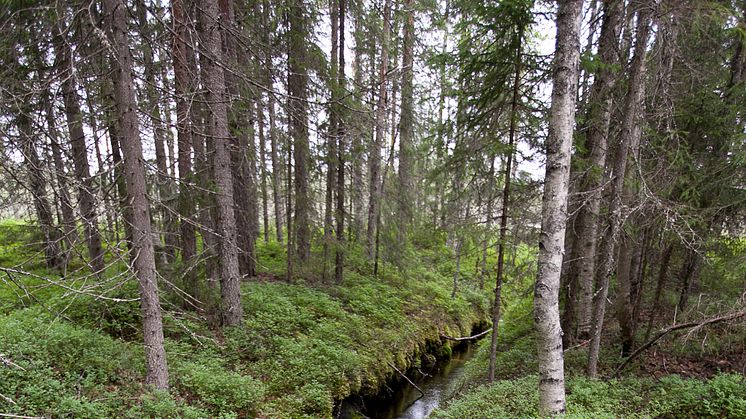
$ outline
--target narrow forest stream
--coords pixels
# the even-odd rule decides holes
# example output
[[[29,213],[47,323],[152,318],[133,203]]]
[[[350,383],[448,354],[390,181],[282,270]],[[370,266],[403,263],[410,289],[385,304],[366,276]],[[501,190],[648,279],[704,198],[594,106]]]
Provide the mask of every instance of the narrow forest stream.
[[[449,386],[461,376],[465,363],[475,355],[475,345],[471,343],[465,343],[454,348],[451,358],[437,361],[433,367],[428,369],[416,369],[408,372],[407,377],[415,383],[423,391],[423,395],[413,386],[403,379],[394,385],[390,384],[384,388],[379,396],[370,398],[351,397],[342,402],[339,418],[348,418],[355,417],[353,413],[357,413],[372,419],[418,419],[427,418],[434,409],[438,407]]]

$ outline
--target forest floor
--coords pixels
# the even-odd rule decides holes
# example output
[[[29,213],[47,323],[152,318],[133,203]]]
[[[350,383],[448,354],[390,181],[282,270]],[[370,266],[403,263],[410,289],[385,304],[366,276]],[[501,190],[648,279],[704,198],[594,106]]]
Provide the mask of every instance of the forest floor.
[[[350,253],[343,284],[298,279],[289,283],[283,280],[284,250],[276,243],[258,245],[258,280],[245,280],[241,288],[246,322],[242,326],[217,330],[210,329],[205,314],[180,309],[184,302],[163,285],[162,300],[171,392],[152,392],[143,386],[144,365],[136,282],[119,276],[125,267],[114,263],[99,282],[109,289],[101,298],[101,288],[91,288],[87,294],[74,293],[40,278],[50,278],[69,288],[82,288],[94,279],[71,275],[64,279],[40,266],[34,250],[18,244],[30,242],[22,225],[0,239],[0,266],[33,273],[38,278],[5,271],[0,289],[0,352],[5,367],[0,368],[0,413],[29,416],[90,418],[109,417],[332,417],[335,403],[351,394],[374,393],[397,373],[392,365],[402,370],[418,365],[423,354],[449,356],[449,342],[441,342],[440,333],[456,336],[468,335],[475,325],[485,326],[489,311],[489,292],[464,284],[453,300],[450,257],[444,250],[419,250],[415,256],[423,262],[401,274],[393,265],[384,264],[378,279],[369,274],[364,256]]]
[[[241,285],[245,319],[243,326],[218,330],[211,328],[207,313],[183,309],[183,300],[162,281],[162,301],[171,387],[170,392],[154,392],[143,386],[144,364],[136,281],[127,279],[123,263],[113,263],[100,281],[85,276],[86,269],[74,270],[65,279],[41,266],[39,252],[23,244],[34,242],[33,232],[21,224],[0,224],[0,267],[15,267],[0,274],[0,413],[28,416],[94,418],[119,416],[135,418],[332,417],[337,402],[352,394],[372,394],[398,375],[392,365],[401,370],[418,366],[425,354],[449,357],[450,347],[441,335],[468,336],[475,325],[486,326],[494,278],[479,290],[475,251],[464,255],[458,292],[452,300],[454,258],[442,241],[408,250],[406,270],[385,262],[377,279],[362,252],[350,251],[344,281],[340,284],[320,280],[318,265],[289,282],[284,279],[285,259],[282,245],[259,243],[257,250],[259,275]],[[746,383],[743,372],[746,337],[746,325],[716,325],[683,339],[681,334],[669,336],[632,364],[619,380],[588,380],[582,376],[587,351],[582,346],[565,352],[569,417],[746,417]],[[518,247],[505,281],[496,383],[485,384],[490,335],[480,341],[477,355],[466,365],[464,375],[451,387],[449,398],[432,417],[438,418],[536,417],[536,363],[532,321],[532,282],[536,272],[532,248]],[[613,326],[604,337],[600,375],[606,378],[619,361]],[[179,276],[163,267],[161,274],[178,286]],[[217,290],[205,289],[206,300]],[[84,294],[69,289],[87,289]],[[21,270],[37,276],[18,274]]]
[[[608,378],[621,360],[615,340],[618,331],[612,326],[603,337],[604,347],[601,357],[600,379],[592,380],[585,377],[584,369],[587,358],[587,348],[578,346],[565,351],[567,410],[566,418],[746,418],[746,376],[744,372],[746,349],[746,325],[738,325],[714,327],[687,338],[679,334],[662,340],[630,365],[618,379]],[[528,307],[525,303],[509,307],[501,324],[499,349],[496,363],[497,379],[493,384],[487,383],[486,374],[489,358],[489,337],[480,343],[477,355],[467,364],[466,371],[460,381],[452,386],[445,402],[431,416],[436,419],[451,418],[497,418],[538,417],[537,361],[534,356],[536,343],[531,330],[531,317],[526,315]]]

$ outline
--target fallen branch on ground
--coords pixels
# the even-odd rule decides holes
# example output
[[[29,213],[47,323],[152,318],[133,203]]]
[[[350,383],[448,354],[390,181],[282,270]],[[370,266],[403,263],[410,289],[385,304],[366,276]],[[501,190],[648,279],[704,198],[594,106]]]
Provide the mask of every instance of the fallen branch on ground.
[[[660,339],[672,332],[678,330],[692,328],[698,328],[713,324],[736,319],[743,317],[746,317],[746,310],[743,310],[721,316],[713,317],[698,321],[678,324],[679,325],[673,325],[658,332],[658,334],[649,341],[637,349],[615,369],[612,375],[614,377],[618,377],[621,371],[634,359],[647,349],[655,344]]]
[[[18,404],[13,400],[10,398],[6,396],[1,393],[0,394],[0,398],[1,398],[14,405]]]
[[[12,366],[22,370],[22,371],[26,371],[25,368],[24,368],[19,365],[15,363],[9,358],[3,354],[0,353],[0,363],[4,366]]]

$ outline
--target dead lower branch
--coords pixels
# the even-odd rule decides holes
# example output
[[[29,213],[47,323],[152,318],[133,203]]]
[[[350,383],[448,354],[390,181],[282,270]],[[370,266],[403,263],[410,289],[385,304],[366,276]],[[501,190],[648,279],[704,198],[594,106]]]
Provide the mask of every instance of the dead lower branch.
[[[649,341],[637,349],[616,368],[612,375],[614,377],[618,377],[622,370],[633,360],[646,350],[655,344],[659,340],[670,333],[678,330],[687,329],[697,329],[706,326],[718,323],[737,319],[746,316],[746,310],[741,310],[724,315],[713,317],[697,321],[673,325],[661,330]]]

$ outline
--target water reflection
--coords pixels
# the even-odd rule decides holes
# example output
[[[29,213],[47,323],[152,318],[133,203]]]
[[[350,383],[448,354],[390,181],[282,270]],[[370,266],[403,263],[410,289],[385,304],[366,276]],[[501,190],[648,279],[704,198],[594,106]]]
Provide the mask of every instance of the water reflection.
[[[384,390],[380,398],[361,400],[355,403],[355,409],[362,411],[365,416],[374,419],[418,419],[427,418],[440,403],[450,384],[458,379],[462,373],[464,365],[474,354],[474,345],[464,345],[458,350],[454,350],[452,358],[438,363],[430,370],[409,372],[408,376],[423,391],[424,396],[410,384],[403,380],[400,387],[394,389],[390,388]],[[340,417],[348,416],[343,412]]]

